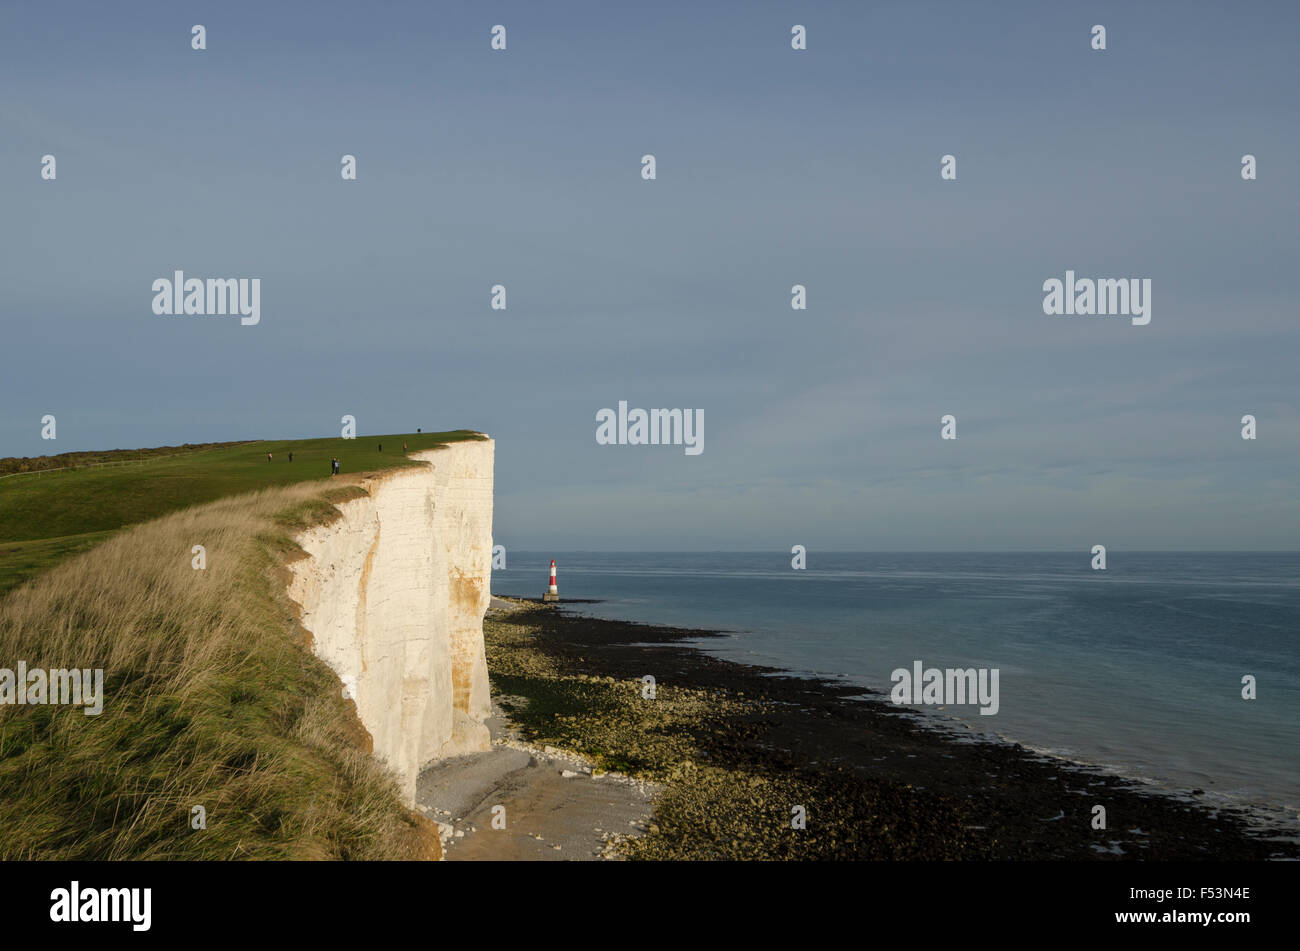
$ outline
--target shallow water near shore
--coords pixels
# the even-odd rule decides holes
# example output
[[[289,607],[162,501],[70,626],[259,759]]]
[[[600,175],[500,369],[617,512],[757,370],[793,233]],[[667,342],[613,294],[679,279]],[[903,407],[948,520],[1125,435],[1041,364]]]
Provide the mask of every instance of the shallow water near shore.
[[[810,553],[807,570],[792,570],[789,555],[744,553],[603,553],[510,551],[508,571],[493,571],[493,593],[531,597],[541,594],[550,558],[558,560],[560,597],[598,600],[567,609],[593,616],[730,632],[725,637],[701,639],[696,646],[727,659],[774,666],[887,691],[892,670],[920,661],[927,667],[987,667],[1000,669],[1000,708],[995,716],[981,716],[976,707],[925,708],[926,712],[963,721],[976,730],[1164,786],[1205,791],[1207,799],[1294,812],[1300,801],[1300,553],[1109,553],[1107,571],[1092,571],[1088,553]],[[1242,700],[1241,678],[1248,673],[1258,680],[1258,700]]]

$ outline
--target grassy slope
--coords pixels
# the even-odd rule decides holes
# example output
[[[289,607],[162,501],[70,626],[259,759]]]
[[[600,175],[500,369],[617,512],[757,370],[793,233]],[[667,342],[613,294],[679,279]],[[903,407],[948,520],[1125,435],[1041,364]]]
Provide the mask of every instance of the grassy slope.
[[[392,441],[398,452],[355,451],[361,441],[318,440],[245,446],[134,467],[16,478],[0,491],[2,533],[29,540],[7,546],[35,577],[0,598],[0,666],[104,668],[104,713],[93,718],[70,706],[0,705],[0,858],[425,858],[437,855],[436,834],[428,822],[404,809],[391,777],[367,752],[367,739],[331,670],[311,653],[285,592],[285,559],[295,557],[294,532],[335,515],[332,502],[360,493],[352,477],[288,485],[327,473],[330,454],[372,470],[397,463],[403,437],[412,450],[474,436],[463,433],[372,437],[364,443]],[[196,543],[207,547],[207,570],[192,569],[190,549]],[[200,804],[207,810],[207,829],[191,829],[191,809]],[[280,460],[292,445],[295,463]],[[243,493],[195,506],[220,494]]]
[[[264,488],[329,477],[329,459],[339,457],[344,475],[410,464],[400,453],[404,441],[412,451],[474,437],[469,431],[450,432],[285,441],[258,441],[129,465],[21,475],[0,480],[0,594],[67,557],[106,539],[111,532],[194,505]],[[294,462],[288,462],[288,451],[294,452]],[[265,456],[269,450],[273,457],[269,464]]]
[[[18,472],[31,472],[106,463],[136,462],[151,458],[219,448],[227,448],[245,444],[242,442],[219,442],[125,450],[81,451],[34,457],[12,457],[0,459],[0,476]]]

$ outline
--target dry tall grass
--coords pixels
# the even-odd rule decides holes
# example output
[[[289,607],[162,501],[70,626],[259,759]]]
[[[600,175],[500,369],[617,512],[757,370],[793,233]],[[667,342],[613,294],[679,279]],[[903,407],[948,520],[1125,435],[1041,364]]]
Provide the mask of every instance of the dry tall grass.
[[[307,483],[216,501],[137,526],[39,576],[0,600],[0,668],[104,668],[104,707],[99,717],[72,706],[0,706],[0,857],[7,859],[368,859],[437,857],[437,838],[431,823],[404,808],[391,777],[367,752],[367,738],[334,673],[311,653],[285,591],[285,560],[295,556],[292,532],[336,513],[330,501],[362,490]],[[206,830],[191,829],[191,809],[198,804],[206,808]],[[206,547],[206,570],[192,568],[194,545]]]

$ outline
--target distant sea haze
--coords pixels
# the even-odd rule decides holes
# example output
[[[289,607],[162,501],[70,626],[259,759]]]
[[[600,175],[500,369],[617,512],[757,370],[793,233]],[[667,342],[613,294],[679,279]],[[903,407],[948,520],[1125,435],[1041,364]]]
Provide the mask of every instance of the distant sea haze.
[[[727,658],[845,680],[889,695],[891,671],[921,662],[928,667],[999,670],[1000,706],[995,716],[981,716],[976,706],[917,707],[1025,745],[1174,788],[1204,790],[1208,799],[1294,813],[1300,805],[1300,553],[1108,553],[1106,570],[1092,570],[1089,551],[1065,553],[820,553],[810,549],[805,570],[792,569],[790,553],[511,552],[505,570],[493,571],[492,590],[499,595],[541,596],[551,557],[557,560],[560,598],[601,600],[568,608],[597,616],[733,632],[728,638],[701,640],[698,646]],[[1242,699],[1242,677],[1256,680],[1257,699]]]

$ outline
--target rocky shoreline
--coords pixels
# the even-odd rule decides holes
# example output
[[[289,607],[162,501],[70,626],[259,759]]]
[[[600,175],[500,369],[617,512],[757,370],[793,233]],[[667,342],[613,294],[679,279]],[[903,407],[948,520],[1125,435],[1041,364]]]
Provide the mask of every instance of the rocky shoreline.
[[[1097,770],[1038,754],[1016,744],[969,739],[927,726],[883,697],[863,698],[863,688],[800,677],[769,668],[723,660],[681,643],[714,633],[599,619],[566,613],[552,604],[510,598],[508,611],[491,611],[483,626],[493,694],[525,740],[581,754],[599,770],[616,771],[664,785],[645,833],[618,842],[618,854],[630,859],[873,859],[1256,860],[1300,858],[1300,842],[1260,831],[1243,812],[1209,808]],[[1093,829],[1095,804],[1106,807],[1106,829]]]

